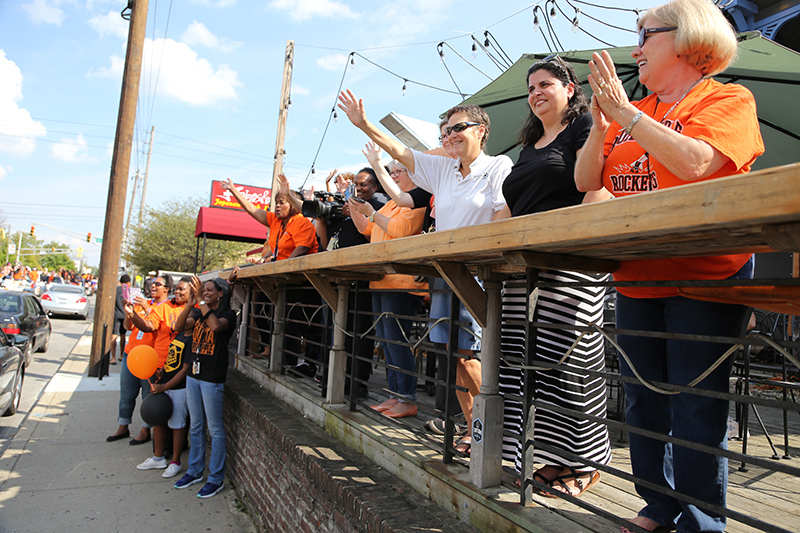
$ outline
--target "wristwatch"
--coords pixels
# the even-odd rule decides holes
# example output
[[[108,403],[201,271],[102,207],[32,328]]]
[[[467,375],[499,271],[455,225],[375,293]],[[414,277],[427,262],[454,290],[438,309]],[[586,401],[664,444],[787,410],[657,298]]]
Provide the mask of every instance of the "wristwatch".
[[[202,306],[207,304],[206,303],[205,300],[201,300],[198,304],[198,306]]]
[[[368,217],[368,221],[370,222],[374,222],[374,218],[377,212],[378,211],[373,211]]]

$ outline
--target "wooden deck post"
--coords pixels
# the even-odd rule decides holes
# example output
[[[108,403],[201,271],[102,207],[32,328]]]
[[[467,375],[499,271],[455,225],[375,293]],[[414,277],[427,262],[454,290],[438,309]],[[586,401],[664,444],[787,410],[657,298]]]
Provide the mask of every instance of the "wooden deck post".
[[[247,352],[247,345],[250,317],[250,304],[253,292],[253,286],[248,284],[244,287],[245,295],[242,308],[241,319],[238,336],[237,351],[239,356],[245,357]]]
[[[486,292],[486,324],[482,331],[481,354],[481,366],[482,382],[479,395],[475,399],[473,409],[473,436],[470,469],[470,478],[472,483],[479,488],[483,488],[499,485],[501,480],[502,464],[503,400],[499,393],[499,371],[501,324],[501,282],[487,279],[483,284]]]
[[[273,331],[271,342],[269,365],[270,372],[281,373],[284,351],[284,338],[286,314],[286,284],[281,284],[276,287],[277,291],[276,297],[274,302]]]
[[[344,391],[346,367],[345,333],[347,325],[347,319],[349,288],[349,283],[338,283],[337,288],[338,294],[334,316],[334,322],[335,326],[332,346],[329,360],[326,402],[336,404],[344,402]],[[351,391],[356,390],[351,387]]]

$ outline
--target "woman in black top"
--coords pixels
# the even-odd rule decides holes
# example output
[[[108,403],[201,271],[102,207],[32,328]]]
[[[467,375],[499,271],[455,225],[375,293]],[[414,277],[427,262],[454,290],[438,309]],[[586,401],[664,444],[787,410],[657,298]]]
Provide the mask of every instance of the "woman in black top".
[[[212,497],[222,489],[224,477],[227,440],[223,420],[223,397],[228,365],[228,343],[232,335],[236,320],[235,312],[229,308],[230,288],[226,280],[218,278],[201,283],[197,277],[192,277],[192,292],[188,304],[176,321],[175,330],[191,331],[192,341],[191,353],[188,359],[189,371],[186,378],[187,401],[190,417],[190,437],[191,445],[187,473],[175,484],[175,488],[182,489],[202,481],[205,464],[205,451],[206,447],[205,426],[207,422],[211,440],[211,456],[209,462],[209,474],[207,482],[197,495],[202,498]]]
[[[538,361],[561,364],[559,368],[533,371],[529,392],[538,403],[534,423],[534,463],[545,464],[534,473],[534,479],[560,492],[578,496],[599,480],[599,472],[579,460],[567,459],[558,448],[604,465],[611,459],[607,426],[546,408],[550,404],[600,417],[606,416],[605,380],[582,373],[583,369],[604,370],[603,338],[598,334],[589,334],[576,343],[580,333],[574,330],[537,328],[535,346],[531,347],[533,366]],[[586,99],[571,67],[557,55],[533,64],[528,71],[527,81],[531,113],[519,137],[524,150],[503,184],[503,193],[507,201],[506,216],[519,216],[610,198],[605,190],[583,193],[576,189],[573,176],[576,157],[587,137],[592,123]],[[507,434],[524,434],[523,398],[525,373],[518,366],[525,364],[525,324],[528,300],[527,283],[524,275],[505,282],[503,292],[502,362],[500,368],[500,389],[505,398],[504,426]],[[540,288],[534,318],[534,322],[584,325],[601,322],[605,289],[595,287],[581,287],[578,283],[603,279],[601,275],[549,270],[539,272],[538,281],[564,281],[574,283],[570,287]],[[518,438],[504,436],[504,459],[515,461],[517,469],[521,470],[522,447]],[[574,349],[562,360],[574,343]],[[557,449],[545,449],[541,445]]]

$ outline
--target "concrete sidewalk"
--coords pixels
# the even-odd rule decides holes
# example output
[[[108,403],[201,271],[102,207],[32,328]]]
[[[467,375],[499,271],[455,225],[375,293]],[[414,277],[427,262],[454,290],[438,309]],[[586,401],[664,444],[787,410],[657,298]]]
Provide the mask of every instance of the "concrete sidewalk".
[[[252,533],[256,530],[227,479],[223,491],[215,497],[202,500],[195,496],[201,484],[182,490],[173,489],[173,484],[182,474],[171,479],[163,479],[161,470],[139,471],[135,466],[152,454],[152,445],[129,446],[127,439],[107,444],[105,438],[117,429],[117,408],[119,396],[119,365],[110,366],[112,375],[101,380],[87,377],[91,339],[91,327],[78,342],[26,418],[17,434],[0,460],[0,532],[63,532],[76,531],[99,532],[183,531],[242,532]],[[134,436],[141,426],[138,401],[131,430]],[[188,451],[182,457],[185,472]]]

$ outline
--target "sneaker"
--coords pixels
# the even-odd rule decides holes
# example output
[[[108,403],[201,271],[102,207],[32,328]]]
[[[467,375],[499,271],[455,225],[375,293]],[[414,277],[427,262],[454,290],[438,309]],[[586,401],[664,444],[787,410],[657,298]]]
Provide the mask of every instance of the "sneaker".
[[[203,480],[202,476],[194,477],[187,473],[174,484],[174,488],[179,489],[183,489],[200,482]]]
[[[203,498],[209,498],[214,496],[224,488],[222,483],[218,484],[207,482],[201,489],[198,493],[196,497]]]
[[[162,475],[162,477],[167,478],[171,478],[177,475],[181,470],[181,464],[177,463],[171,462]]]
[[[136,467],[140,470],[163,469],[167,468],[167,460],[163,457],[158,458],[156,457],[150,457]]]

